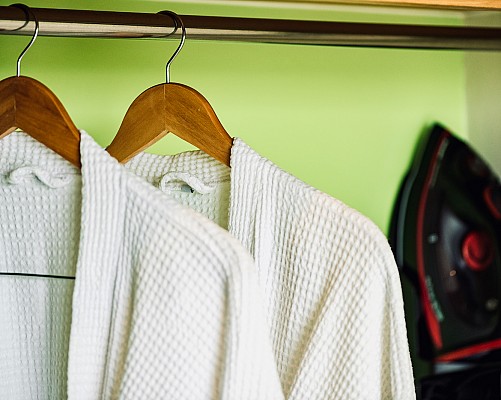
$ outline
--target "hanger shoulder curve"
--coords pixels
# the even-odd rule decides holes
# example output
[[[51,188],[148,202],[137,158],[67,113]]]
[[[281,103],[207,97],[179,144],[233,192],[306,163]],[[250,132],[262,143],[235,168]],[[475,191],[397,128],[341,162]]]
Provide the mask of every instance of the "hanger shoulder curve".
[[[146,90],[135,99],[128,109],[118,131],[113,140],[106,149],[110,155],[117,159],[119,162],[124,163],[155,142],[159,140],[168,133],[165,128],[163,109],[163,104],[164,98],[162,84],[151,87]]]
[[[108,148],[109,153],[121,162],[125,162],[170,132],[197,147],[213,157],[229,166],[232,142],[233,140],[223,127],[209,103],[200,93],[188,86],[176,83],[160,84],[148,89],[135,99],[129,108],[117,134]]]
[[[166,121],[169,131],[175,132],[178,136],[229,166],[230,162],[231,149],[233,140],[222,125],[212,107],[202,94],[190,87],[182,84],[173,83],[165,85],[165,99],[166,113],[170,118]]]
[[[40,82],[32,78],[22,76],[18,77],[14,76],[0,81],[0,138],[19,128],[63,157],[76,166],[80,168],[80,133],[76,127],[62,104],[53,92]]]

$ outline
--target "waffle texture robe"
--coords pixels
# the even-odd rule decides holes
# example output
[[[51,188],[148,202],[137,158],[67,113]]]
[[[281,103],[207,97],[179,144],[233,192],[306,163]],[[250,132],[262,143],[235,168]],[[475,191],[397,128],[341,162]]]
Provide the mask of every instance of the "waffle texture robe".
[[[0,271],[9,272],[58,275],[62,278],[0,276],[0,398],[9,400],[56,399],[274,399],[283,398],[254,267],[251,257],[237,241],[213,222],[175,201],[124,169],[83,131],[81,141],[81,172],[40,143],[23,133],[15,132],[0,140]],[[64,278],[77,275],[75,280]]]
[[[181,202],[202,213],[225,228],[246,247],[253,256],[258,270],[259,282],[266,295],[266,305],[272,343],[282,385],[286,398],[297,400],[344,400],[383,399],[406,400],[415,398],[412,370],[405,325],[401,287],[397,268],[390,248],[384,235],[370,220],[341,202],[317,190],[284,171],[254,151],[240,139],[236,138],[233,143],[230,169],[201,151],[187,152],[172,156],[161,156],[142,153],[133,158],[126,167]]]

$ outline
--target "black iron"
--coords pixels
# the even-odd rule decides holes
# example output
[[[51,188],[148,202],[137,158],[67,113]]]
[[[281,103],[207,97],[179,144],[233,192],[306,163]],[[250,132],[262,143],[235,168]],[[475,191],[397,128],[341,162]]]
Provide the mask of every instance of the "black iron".
[[[397,263],[402,273],[413,285],[419,300],[418,343],[419,353],[422,358],[445,362],[463,359],[479,358],[501,348],[501,186],[498,178],[487,164],[464,142],[453,135],[444,127],[436,124],[419,146],[413,163],[402,185],[393,216],[390,239]]]

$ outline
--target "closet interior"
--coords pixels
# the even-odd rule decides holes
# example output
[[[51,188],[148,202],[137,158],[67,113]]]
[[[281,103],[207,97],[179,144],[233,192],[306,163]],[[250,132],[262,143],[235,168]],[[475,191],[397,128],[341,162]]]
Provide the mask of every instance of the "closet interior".
[[[223,124],[233,137],[252,132],[251,140],[272,142],[266,149],[280,165],[323,190],[342,199],[369,216],[385,231],[398,185],[421,131],[437,120],[471,140],[497,170],[501,169],[494,153],[499,115],[496,110],[499,82],[496,72],[499,66],[499,11],[416,8],[358,7],[321,4],[253,2],[181,4],[179,12],[187,26],[188,44],[176,61],[174,80],[196,87],[211,102]],[[67,99],[70,114],[80,127],[95,131],[99,142],[104,146],[109,144],[133,98],[146,87],[163,82],[163,68],[180,34],[166,41],[159,39],[172,33],[172,21],[150,3],[137,7],[142,13],[112,12],[88,13],[76,10],[64,11],[64,0],[60,10],[34,8],[41,21],[40,38],[31,51],[34,55],[24,60],[26,76],[57,76],[54,91],[67,97],[72,88],[61,83],[70,81],[87,96],[98,96],[90,87],[100,88],[103,107],[93,108],[82,100]],[[18,9],[3,6],[0,39],[5,50],[1,67],[5,76],[11,75],[15,60],[26,40],[12,35],[31,35],[33,22],[13,32],[14,26],[22,26],[23,13]],[[100,40],[92,37],[152,37],[156,40]],[[298,143],[304,134],[316,144],[306,148]],[[112,92],[97,82],[112,79],[116,84]],[[163,152],[175,151],[181,144],[160,145]],[[87,39],[53,38],[43,36],[91,36]],[[328,170],[337,171],[335,179],[329,178]],[[285,147],[284,151],[273,151],[279,143]],[[305,158],[301,167],[292,159]],[[304,115],[296,122],[290,115]],[[231,103],[233,112],[224,112]],[[373,193],[370,200],[365,195],[366,191]],[[146,64],[140,63],[144,53]]]
[[[144,89],[163,82],[164,66],[181,37],[169,16],[158,13],[163,7],[177,12],[186,26],[186,45],[172,66],[172,81],[195,87],[207,98],[230,136],[243,138],[264,155],[308,183],[341,200],[369,217],[387,234],[397,191],[420,136],[435,122],[443,123],[468,142],[501,174],[501,111],[501,8],[493,1],[481,2],[403,1],[381,0],[343,2],[320,1],[274,2],[266,1],[148,2],[124,1],[116,11],[105,11],[99,2],[72,2],[60,0],[50,6],[59,8],[37,8],[41,1],[29,5],[40,21],[40,37],[23,64],[23,74],[39,79],[50,86],[64,103],[78,128],[86,129],[104,148],[110,144],[130,102]],[[26,23],[22,10],[0,3],[0,69],[2,77],[12,75],[17,56],[34,29],[34,22]],[[161,154],[174,153],[192,147],[169,135],[149,150]],[[427,364],[414,365],[416,378],[427,373]],[[90,12],[75,8],[101,10]],[[406,305],[409,314],[414,305]]]

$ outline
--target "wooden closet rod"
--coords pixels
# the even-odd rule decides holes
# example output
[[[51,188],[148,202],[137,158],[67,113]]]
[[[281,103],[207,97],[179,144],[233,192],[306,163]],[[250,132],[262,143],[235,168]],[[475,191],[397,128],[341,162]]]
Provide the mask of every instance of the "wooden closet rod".
[[[394,48],[471,50],[501,51],[501,28],[459,27],[420,25],[339,22],[262,19],[181,15],[187,30],[187,34],[189,39],[291,44]],[[169,36],[173,29],[173,21],[169,16],[157,14],[99,11],[33,8],[40,22],[40,35],[53,36],[114,38],[163,38]],[[16,7],[0,6],[0,34],[32,35],[34,22],[26,24],[24,12]]]

